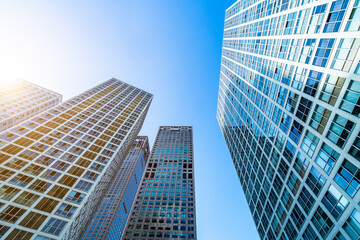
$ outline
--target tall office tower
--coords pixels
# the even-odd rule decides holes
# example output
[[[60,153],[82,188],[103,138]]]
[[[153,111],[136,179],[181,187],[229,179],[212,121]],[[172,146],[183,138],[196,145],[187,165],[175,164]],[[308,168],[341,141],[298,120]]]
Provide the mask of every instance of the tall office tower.
[[[0,239],[34,239],[38,240],[49,239],[80,239],[84,233],[88,224],[117,172],[120,168],[129,148],[136,138],[140,129],[152,99],[152,95],[114,78],[99,85],[0,134],[1,143],[0,152]]]
[[[239,178],[261,239],[358,239],[360,235],[360,169],[360,97],[360,55],[358,50],[360,45],[360,1],[350,0],[291,1],[255,0],[248,1],[239,0],[226,10],[217,117],[230,152]]]
[[[129,217],[122,238],[123,240],[172,239],[196,239],[195,186],[193,164],[193,142],[192,127],[186,126],[160,126],[144,175]]]
[[[62,97],[60,94],[54,92],[26,81],[22,80],[17,80],[0,85],[0,132],[5,130],[23,121],[48,109],[52,107],[61,103]]]
[[[148,137],[144,136],[138,136],[132,145],[118,172],[92,218],[82,239],[89,240],[120,239],[128,217],[142,176],[150,153],[149,146]]]

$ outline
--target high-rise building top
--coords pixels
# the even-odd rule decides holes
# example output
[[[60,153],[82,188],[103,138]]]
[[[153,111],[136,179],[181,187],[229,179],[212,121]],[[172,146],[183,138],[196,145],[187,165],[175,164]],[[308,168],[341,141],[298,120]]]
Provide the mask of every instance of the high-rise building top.
[[[355,0],[287,1],[251,1],[239,0],[226,11],[221,68],[217,118],[231,154],[239,178],[261,239],[360,239],[360,194],[358,190],[360,186],[360,74],[359,55],[360,37],[360,2]]]
[[[141,240],[154,239],[196,239],[195,189],[193,155],[193,138],[192,127],[186,126],[160,126],[142,181],[141,185],[138,191],[137,196],[126,225],[122,239],[126,240],[143,239]]]
[[[25,120],[50,108],[61,103],[62,97],[60,94],[54,92],[26,81],[22,80],[18,80],[5,83],[0,85],[0,132],[5,130]]]
[[[152,95],[142,90],[115,79],[111,79],[91,89],[16,126],[7,130],[0,135],[0,238],[9,239],[80,239],[86,229],[86,226],[119,169],[129,149],[139,132],[152,99]]]
[[[149,146],[148,137],[144,136],[138,136],[132,145],[127,155],[115,177],[92,218],[82,239],[85,240],[108,240],[112,239],[117,240],[121,237],[139,185],[150,153]]]

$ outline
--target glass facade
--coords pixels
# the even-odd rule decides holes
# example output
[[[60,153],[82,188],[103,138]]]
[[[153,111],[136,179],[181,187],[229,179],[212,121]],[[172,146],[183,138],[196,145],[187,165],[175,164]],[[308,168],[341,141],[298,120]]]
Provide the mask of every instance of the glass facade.
[[[1,132],[23,121],[48,109],[61,103],[62,97],[60,94],[54,92],[26,81],[22,80],[17,80],[0,85],[0,132]]]
[[[184,126],[161,126],[159,130],[139,189],[124,231],[124,233],[121,239],[125,240],[172,239],[196,239],[195,185],[194,178],[193,153],[193,142],[192,127]]]
[[[236,170],[261,239],[360,239],[360,194],[358,190],[360,186],[359,138],[360,126],[359,112],[360,94],[359,66],[360,24],[359,0],[312,1],[284,0],[280,1],[268,0],[239,0],[226,10],[219,90],[217,118],[235,166]]]
[[[139,136],[134,142],[131,147],[119,170],[106,193],[92,218],[82,239],[85,240],[120,239],[128,217],[142,176],[145,168],[146,163],[150,153],[149,146],[148,137],[143,136]]]
[[[0,238],[5,239],[79,239],[84,234],[86,227],[120,167],[131,145],[137,137],[152,99],[152,95],[142,90],[115,79],[111,79],[59,105],[45,111],[1,133],[0,138]]]

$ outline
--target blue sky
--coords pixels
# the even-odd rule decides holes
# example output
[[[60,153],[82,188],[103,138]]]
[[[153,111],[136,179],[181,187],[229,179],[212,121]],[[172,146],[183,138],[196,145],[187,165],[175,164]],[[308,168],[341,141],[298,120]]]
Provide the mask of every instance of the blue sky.
[[[0,0],[0,82],[20,78],[39,84],[62,94],[67,99],[110,78],[114,77],[139,87],[154,94],[154,99],[142,130],[141,134],[150,136],[151,144],[160,125],[194,125],[194,138],[198,240],[241,239],[259,239],[228,151],[216,120],[216,111],[224,17],[225,9],[235,2],[234,0],[165,0],[95,1],[91,0],[81,1],[45,1],[10,1]]]

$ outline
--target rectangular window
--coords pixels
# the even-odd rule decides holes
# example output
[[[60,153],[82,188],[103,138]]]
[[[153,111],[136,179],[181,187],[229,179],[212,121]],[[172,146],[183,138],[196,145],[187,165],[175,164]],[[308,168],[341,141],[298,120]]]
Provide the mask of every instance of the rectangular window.
[[[292,126],[289,136],[291,140],[292,139],[296,144],[298,144],[301,137],[302,132],[304,127],[301,124],[294,120]]]
[[[344,83],[345,79],[346,78],[343,78],[331,75],[327,75],[322,91],[321,91],[319,99],[333,106],[334,106],[338,96]]]
[[[306,178],[306,182],[309,187],[314,193],[317,197],[319,193],[320,192],[326,181],[326,178],[314,167],[312,167],[307,179]]]
[[[310,9],[309,7],[308,9],[306,9],[299,11],[296,23],[295,30],[294,34],[303,34],[305,30],[306,25],[308,17],[309,17]]]
[[[338,146],[338,147],[343,148],[346,143],[346,142],[352,131],[355,124],[351,121],[339,115],[336,115],[332,123],[326,136],[329,140]]]
[[[319,141],[319,138],[314,135],[314,134],[307,130],[307,131],[304,137],[302,142],[301,147],[307,155],[311,158],[313,155],[317,145]]]
[[[339,219],[347,206],[349,202],[333,185],[330,185],[330,187],[321,201],[334,218],[337,220]]]
[[[306,123],[307,118],[310,111],[310,109],[312,105],[312,101],[308,100],[307,98],[301,97],[300,101],[296,114],[297,117],[305,123]]]
[[[319,167],[321,167],[324,171],[326,173],[329,175],[335,163],[339,157],[339,153],[331,148],[331,147],[324,143],[323,144],[315,160],[315,161]]]
[[[307,187],[303,187],[303,188],[299,195],[298,201],[301,207],[302,207],[306,214],[310,214],[309,213],[315,202],[315,200],[313,196],[311,194],[306,188]]]
[[[299,151],[298,154],[295,160],[294,164],[294,168],[302,178],[303,178],[307,170],[309,165],[309,162]]]
[[[316,106],[311,119],[310,124],[311,127],[321,134],[322,134],[326,125],[331,114],[331,111],[319,105],[316,105]]]
[[[316,233],[314,229],[312,228],[310,224],[309,224],[306,229],[303,235],[303,237],[304,239],[319,240],[319,238]]]
[[[360,1],[358,0],[356,0],[354,6],[350,15],[350,17],[346,27],[345,31],[353,32],[358,31],[360,30]]]
[[[302,48],[298,62],[308,64],[311,58],[313,51],[315,45],[316,39],[305,39],[303,44]]]
[[[354,210],[343,226],[343,228],[348,234],[351,238],[352,239],[359,239],[360,235],[360,212],[356,209],[354,209]]]
[[[287,60],[294,61],[297,59],[299,51],[302,41],[302,39],[292,39],[290,44],[289,47],[289,51],[288,55]]]
[[[60,235],[61,232],[67,223],[67,222],[54,218],[50,218],[50,219],[46,224],[42,230],[44,232],[49,233],[55,235]]]
[[[314,7],[310,21],[307,33],[311,34],[312,33],[318,33],[320,28],[323,21],[324,15],[327,5],[328,4],[324,4],[322,5],[321,5]]]
[[[359,180],[360,173],[359,169],[349,161],[345,159],[334,178],[335,182],[345,191],[349,194],[349,196],[353,197],[358,189],[359,189],[360,183],[360,178]]]
[[[310,70],[306,83],[304,89],[304,93],[308,94],[309,95],[314,97],[316,93],[320,82],[323,75],[323,73],[312,70]]]
[[[327,215],[327,213],[323,211],[324,210],[320,207],[318,207],[318,208],[314,214],[312,220],[311,220],[315,227],[323,238],[326,238],[332,229],[334,225],[334,224],[331,220]]]
[[[326,67],[327,62],[329,58],[335,39],[331,38],[333,39],[320,39],[320,41],[317,50],[315,54],[314,60],[312,64],[315,66]]]
[[[344,38],[342,39],[341,39],[337,50],[333,61],[331,67],[333,69],[341,71],[348,72],[350,69],[357,52],[360,45],[360,39],[356,38]]]
[[[323,32],[325,33],[332,32],[338,32],[341,25],[341,23],[345,14],[345,12],[347,8],[349,0],[337,0],[332,3],[324,28]]]
[[[299,95],[291,91],[290,90],[286,101],[285,108],[287,110],[291,113],[294,113],[295,109],[296,108],[299,97]]]
[[[342,101],[339,108],[359,118],[360,114],[360,82],[352,80],[351,80],[347,90]]]
[[[360,161],[360,133],[359,133],[354,142],[349,151],[349,154],[353,156],[356,160]]]

